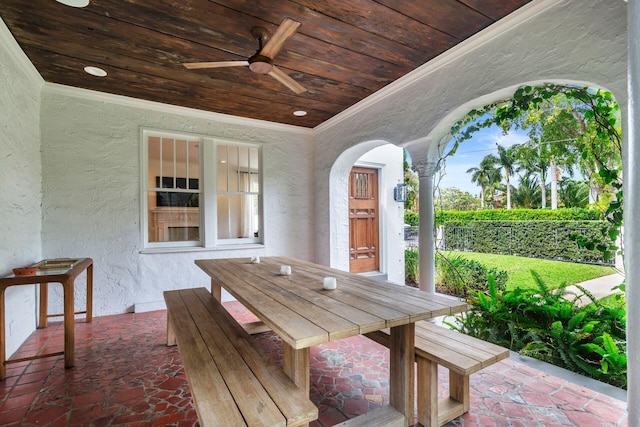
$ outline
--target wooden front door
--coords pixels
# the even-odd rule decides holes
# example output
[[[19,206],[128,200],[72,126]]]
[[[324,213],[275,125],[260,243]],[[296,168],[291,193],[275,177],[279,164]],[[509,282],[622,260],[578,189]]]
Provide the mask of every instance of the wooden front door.
[[[378,210],[379,206],[378,197],[378,173],[377,169],[354,167],[350,173],[349,190],[349,220],[350,242],[350,272],[359,273],[359,272],[379,271],[379,231]]]

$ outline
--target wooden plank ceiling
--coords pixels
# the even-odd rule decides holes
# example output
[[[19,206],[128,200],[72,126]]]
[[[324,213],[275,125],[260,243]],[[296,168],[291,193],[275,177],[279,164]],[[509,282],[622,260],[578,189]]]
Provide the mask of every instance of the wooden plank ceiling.
[[[313,128],[522,6],[531,0],[250,0],[92,0],[86,8],[69,7],[55,1],[3,0],[0,15],[16,39],[45,81],[192,108]],[[261,26],[273,33],[286,16],[298,21],[302,24],[273,60],[279,68],[305,87],[307,91],[297,95],[270,76],[253,73],[246,67],[187,70],[182,62],[245,60],[256,52],[258,44],[251,34],[251,27]],[[101,67],[109,73],[106,77],[95,77],[85,73],[83,69],[87,65]],[[309,113],[302,118],[292,115],[294,110],[304,110]]]

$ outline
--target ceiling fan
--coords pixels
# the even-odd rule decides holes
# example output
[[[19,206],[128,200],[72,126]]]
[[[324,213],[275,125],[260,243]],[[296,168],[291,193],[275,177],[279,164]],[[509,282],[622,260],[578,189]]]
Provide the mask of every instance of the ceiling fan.
[[[274,78],[297,94],[303,93],[307,89],[301,85],[288,75],[273,64],[273,59],[279,52],[282,48],[284,43],[296,32],[301,23],[286,17],[272,36],[270,37],[266,28],[262,27],[253,27],[251,33],[258,41],[259,47],[255,54],[246,60],[212,62],[182,63],[187,69],[199,69],[246,66],[252,71],[259,74],[267,74]]]

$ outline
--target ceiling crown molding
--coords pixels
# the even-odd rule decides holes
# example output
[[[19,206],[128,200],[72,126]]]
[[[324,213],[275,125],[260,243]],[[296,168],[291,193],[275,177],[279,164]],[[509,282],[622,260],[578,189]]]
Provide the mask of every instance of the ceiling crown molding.
[[[35,67],[23,51],[2,19],[0,17],[0,45],[6,50],[16,63],[18,68],[23,71],[29,80],[40,90],[44,84],[44,80]]]
[[[314,133],[322,132],[359,114],[371,106],[384,101],[387,98],[418,81],[426,78],[431,74],[490,42],[503,34],[553,7],[560,5],[565,1],[551,0],[534,0],[450,49],[421,66],[340,113],[315,127]]]
[[[298,133],[307,136],[311,135],[312,130],[304,127],[271,122],[255,119],[246,118],[201,110],[187,107],[178,106],[145,100],[69,86],[54,83],[46,82],[43,88],[43,93],[73,97],[100,102],[106,102],[123,106],[177,115],[254,128],[291,133]]]

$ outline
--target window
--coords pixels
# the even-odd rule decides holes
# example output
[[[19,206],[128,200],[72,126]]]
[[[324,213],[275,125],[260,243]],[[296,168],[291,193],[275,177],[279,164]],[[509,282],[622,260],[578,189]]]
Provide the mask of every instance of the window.
[[[145,248],[160,248],[197,246],[211,248],[224,245],[258,243],[262,242],[261,223],[261,149],[256,146],[202,137],[171,134],[147,130],[142,130],[143,172],[142,222]]]

